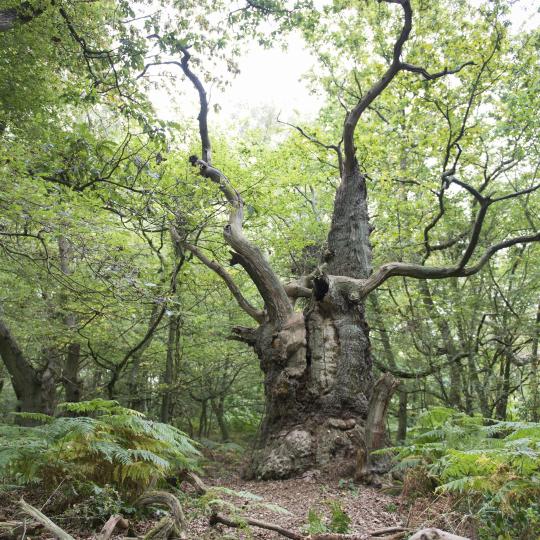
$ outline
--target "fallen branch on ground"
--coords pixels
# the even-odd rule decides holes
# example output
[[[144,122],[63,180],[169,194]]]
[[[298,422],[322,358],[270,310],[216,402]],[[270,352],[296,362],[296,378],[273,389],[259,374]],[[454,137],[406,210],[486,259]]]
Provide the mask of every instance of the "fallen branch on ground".
[[[366,538],[366,533],[359,534],[321,533],[310,535],[306,535],[287,529],[276,524],[262,521],[248,517],[234,518],[230,518],[222,514],[214,513],[210,518],[210,525],[222,524],[232,528],[242,528],[248,525],[276,532],[281,535],[292,540],[362,540]],[[454,535],[438,529],[429,528],[417,532],[410,540],[470,540],[464,537]],[[371,538],[379,540],[397,540],[405,537],[411,530],[403,527],[388,527],[390,528],[380,529],[367,533]],[[389,536],[381,536],[389,533],[394,533]]]
[[[22,499],[19,501],[19,505],[23,512],[29,515],[44,526],[48,530],[61,540],[74,540],[74,538],[62,529],[46,516],[38,510],[38,509],[27,503]]]
[[[8,520],[9,521],[0,522],[0,538],[4,539],[13,540],[21,538],[25,534],[29,534],[34,535],[38,530],[43,528],[42,524],[36,521],[28,521],[25,519],[24,521]]]
[[[434,528],[427,528],[419,531],[414,534],[409,540],[470,540],[470,539],[450,533]]]
[[[116,527],[120,528],[125,530],[129,528],[129,523],[121,514],[117,514],[110,517],[104,525],[102,529],[99,534],[96,538],[96,540],[109,540],[113,533]]]

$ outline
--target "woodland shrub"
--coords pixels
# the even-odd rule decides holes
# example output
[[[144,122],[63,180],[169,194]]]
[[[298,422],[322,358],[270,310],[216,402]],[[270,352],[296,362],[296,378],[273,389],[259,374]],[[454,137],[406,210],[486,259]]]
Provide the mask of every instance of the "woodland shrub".
[[[436,492],[462,494],[460,498],[477,521],[480,538],[494,540],[527,540],[540,538],[540,423],[496,421],[476,416],[469,416],[447,408],[437,407],[424,414],[411,431],[412,437],[406,446],[384,450],[396,452],[397,469],[405,469],[430,479]]]
[[[38,484],[52,488],[62,482],[74,485],[89,482],[98,487],[109,485],[121,492],[138,493],[151,483],[165,478],[180,469],[192,469],[196,467],[199,452],[186,434],[172,426],[147,419],[142,413],[122,407],[115,401],[98,400],[60,404],[57,412],[65,412],[70,416],[50,416],[32,413],[22,413],[18,415],[42,423],[33,427],[28,427],[0,424],[0,479],[17,485]]]

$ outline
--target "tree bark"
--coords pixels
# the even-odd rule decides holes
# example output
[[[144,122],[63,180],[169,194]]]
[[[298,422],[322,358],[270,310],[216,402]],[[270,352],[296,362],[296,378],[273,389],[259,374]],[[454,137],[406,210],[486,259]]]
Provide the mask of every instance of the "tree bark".
[[[160,421],[166,423],[169,421],[171,413],[172,403],[172,393],[171,386],[173,383],[175,376],[175,367],[176,349],[178,344],[179,324],[179,319],[177,315],[171,315],[169,321],[167,348],[166,363],[163,375],[162,382],[165,386],[162,397],[160,416]]]
[[[66,402],[78,402],[81,398],[83,381],[79,378],[80,362],[80,356],[81,346],[77,341],[73,340],[67,345],[62,378]],[[72,246],[67,236],[61,235],[58,240],[60,268],[63,274],[67,276],[72,275]],[[64,323],[69,333],[73,335],[77,327],[77,320],[75,315],[68,311],[64,318]],[[62,305],[67,303],[67,295],[64,291],[61,296]]]
[[[457,355],[457,350],[448,321],[443,317],[439,316],[431,292],[428,282],[425,280],[419,280],[419,285],[425,307],[432,318],[439,331],[445,349],[445,353],[448,360],[453,358]],[[451,362],[449,367],[450,371],[450,386],[448,394],[448,405],[459,410],[462,410],[461,397],[461,371],[459,362]]]
[[[18,401],[17,412],[36,412],[50,414],[52,406],[50,402],[50,384],[48,386],[48,392],[44,391],[44,387],[43,382],[44,378],[50,383],[52,374],[47,369],[42,376],[32,365],[22,351],[17,341],[3,320],[0,319],[0,354],[8,372]],[[20,423],[31,424],[34,422],[24,420]]]
[[[358,279],[367,277],[371,271],[371,248],[369,242],[370,225],[367,210],[365,181],[356,166],[352,172],[343,174],[342,183],[336,195],[333,220],[328,239],[328,250],[322,262],[323,271],[314,279],[312,298],[303,313],[292,313],[282,326],[273,321],[261,325],[256,334],[255,346],[265,377],[266,408],[254,457],[248,475],[264,478],[282,478],[297,474],[309,468],[335,467],[338,462],[352,461],[365,438],[364,427],[373,384],[371,348],[363,301],[353,295],[345,282],[333,279],[325,272],[330,271]],[[353,244],[357,249],[351,250]]]
[[[211,400],[211,404],[220,430],[222,442],[228,442],[230,439],[229,430],[225,419],[224,408],[224,402],[225,398],[222,394],[217,398]]]
[[[540,382],[539,365],[539,348],[540,326],[540,302],[539,302],[534,323],[533,338],[531,350],[531,382],[530,386],[531,398],[531,420],[537,423],[540,419],[540,391],[539,386]]]

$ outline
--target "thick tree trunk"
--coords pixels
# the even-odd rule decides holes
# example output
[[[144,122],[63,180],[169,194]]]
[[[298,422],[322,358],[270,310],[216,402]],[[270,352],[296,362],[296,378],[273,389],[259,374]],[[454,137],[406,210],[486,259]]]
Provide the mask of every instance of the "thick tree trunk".
[[[254,343],[265,377],[266,410],[249,474],[261,478],[285,478],[312,468],[331,467],[335,472],[339,462],[351,462],[365,439],[364,427],[373,383],[369,331],[363,301],[353,296],[336,274],[358,279],[367,278],[371,271],[371,253],[365,183],[356,166],[350,174],[345,174],[336,196],[334,218],[328,239],[328,247],[320,276],[314,279],[313,295],[304,313],[293,313],[284,324],[264,322],[255,334]]]
[[[17,341],[5,323],[0,318],[0,354],[8,372],[18,401],[17,412],[37,412],[51,414],[56,404],[56,384],[55,371],[51,363],[51,359],[47,359],[47,368],[40,374],[31,364],[22,351]],[[31,421],[20,421],[24,424],[31,424]]]

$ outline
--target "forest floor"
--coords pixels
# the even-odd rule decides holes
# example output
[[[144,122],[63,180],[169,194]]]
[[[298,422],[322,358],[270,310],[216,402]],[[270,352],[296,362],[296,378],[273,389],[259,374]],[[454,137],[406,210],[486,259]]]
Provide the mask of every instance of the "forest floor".
[[[253,501],[250,497],[228,496],[228,500],[241,507],[243,516],[277,524],[284,528],[297,532],[307,532],[308,512],[313,511],[325,521],[329,519],[331,502],[338,502],[341,508],[351,519],[349,533],[363,534],[371,531],[388,527],[404,525],[408,518],[400,509],[400,501],[398,497],[386,494],[376,489],[357,485],[351,482],[326,479],[310,476],[302,478],[277,481],[246,481],[233,473],[224,477],[217,477],[205,480],[209,486],[224,486],[238,493],[245,492],[261,497],[261,501]],[[250,538],[263,539],[273,539],[284,538],[277,533],[261,529],[251,528]],[[207,526],[208,520],[202,516],[192,521],[190,529],[195,534],[194,538],[198,538],[196,531],[202,532]]]
[[[418,499],[412,504],[403,497],[387,493],[383,490],[354,483],[350,480],[341,480],[309,473],[300,478],[277,481],[249,481],[241,479],[239,462],[220,461],[208,463],[202,478],[212,493],[211,497],[224,501],[222,513],[231,516],[242,516],[276,524],[286,529],[301,533],[316,532],[308,530],[308,513],[319,516],[323,523],[328,523],[331,515],[331,505],[337,503],[350,519],[349,532],[370,538],[370,532],[401,525],[415,530],[427,526],[437,526],[456,533],[466,532],[458,516],[451,512],[449,502],[443,498]],[[20,520],[21,516],[17,504],[21,497],[38,508],[75,538],[92,538],[96,536],[106,518],[85,523],[77,507],[60,511],[55,509],[58,495],[27,489],[11,492],[0,492],[0,521]],[[210,529],[208,518],[197,498],[190,490],[190,486],[183,483],[182,490],[189,492],[184,495],[178,491],[188,523],[189,539],[196,540],[226,538],[251,539],[274,539],[283,538],[278,533],[253,527],[245,531],[230,529],[220,524]],[[148,515],[146,519],[131,520],[130,531],[114,538],[118,539],[124,536],[142,536],[155,526],[164,513],[158,511]],[[51,534],[41,529],[28,536],[34,539],[50,538]]]

